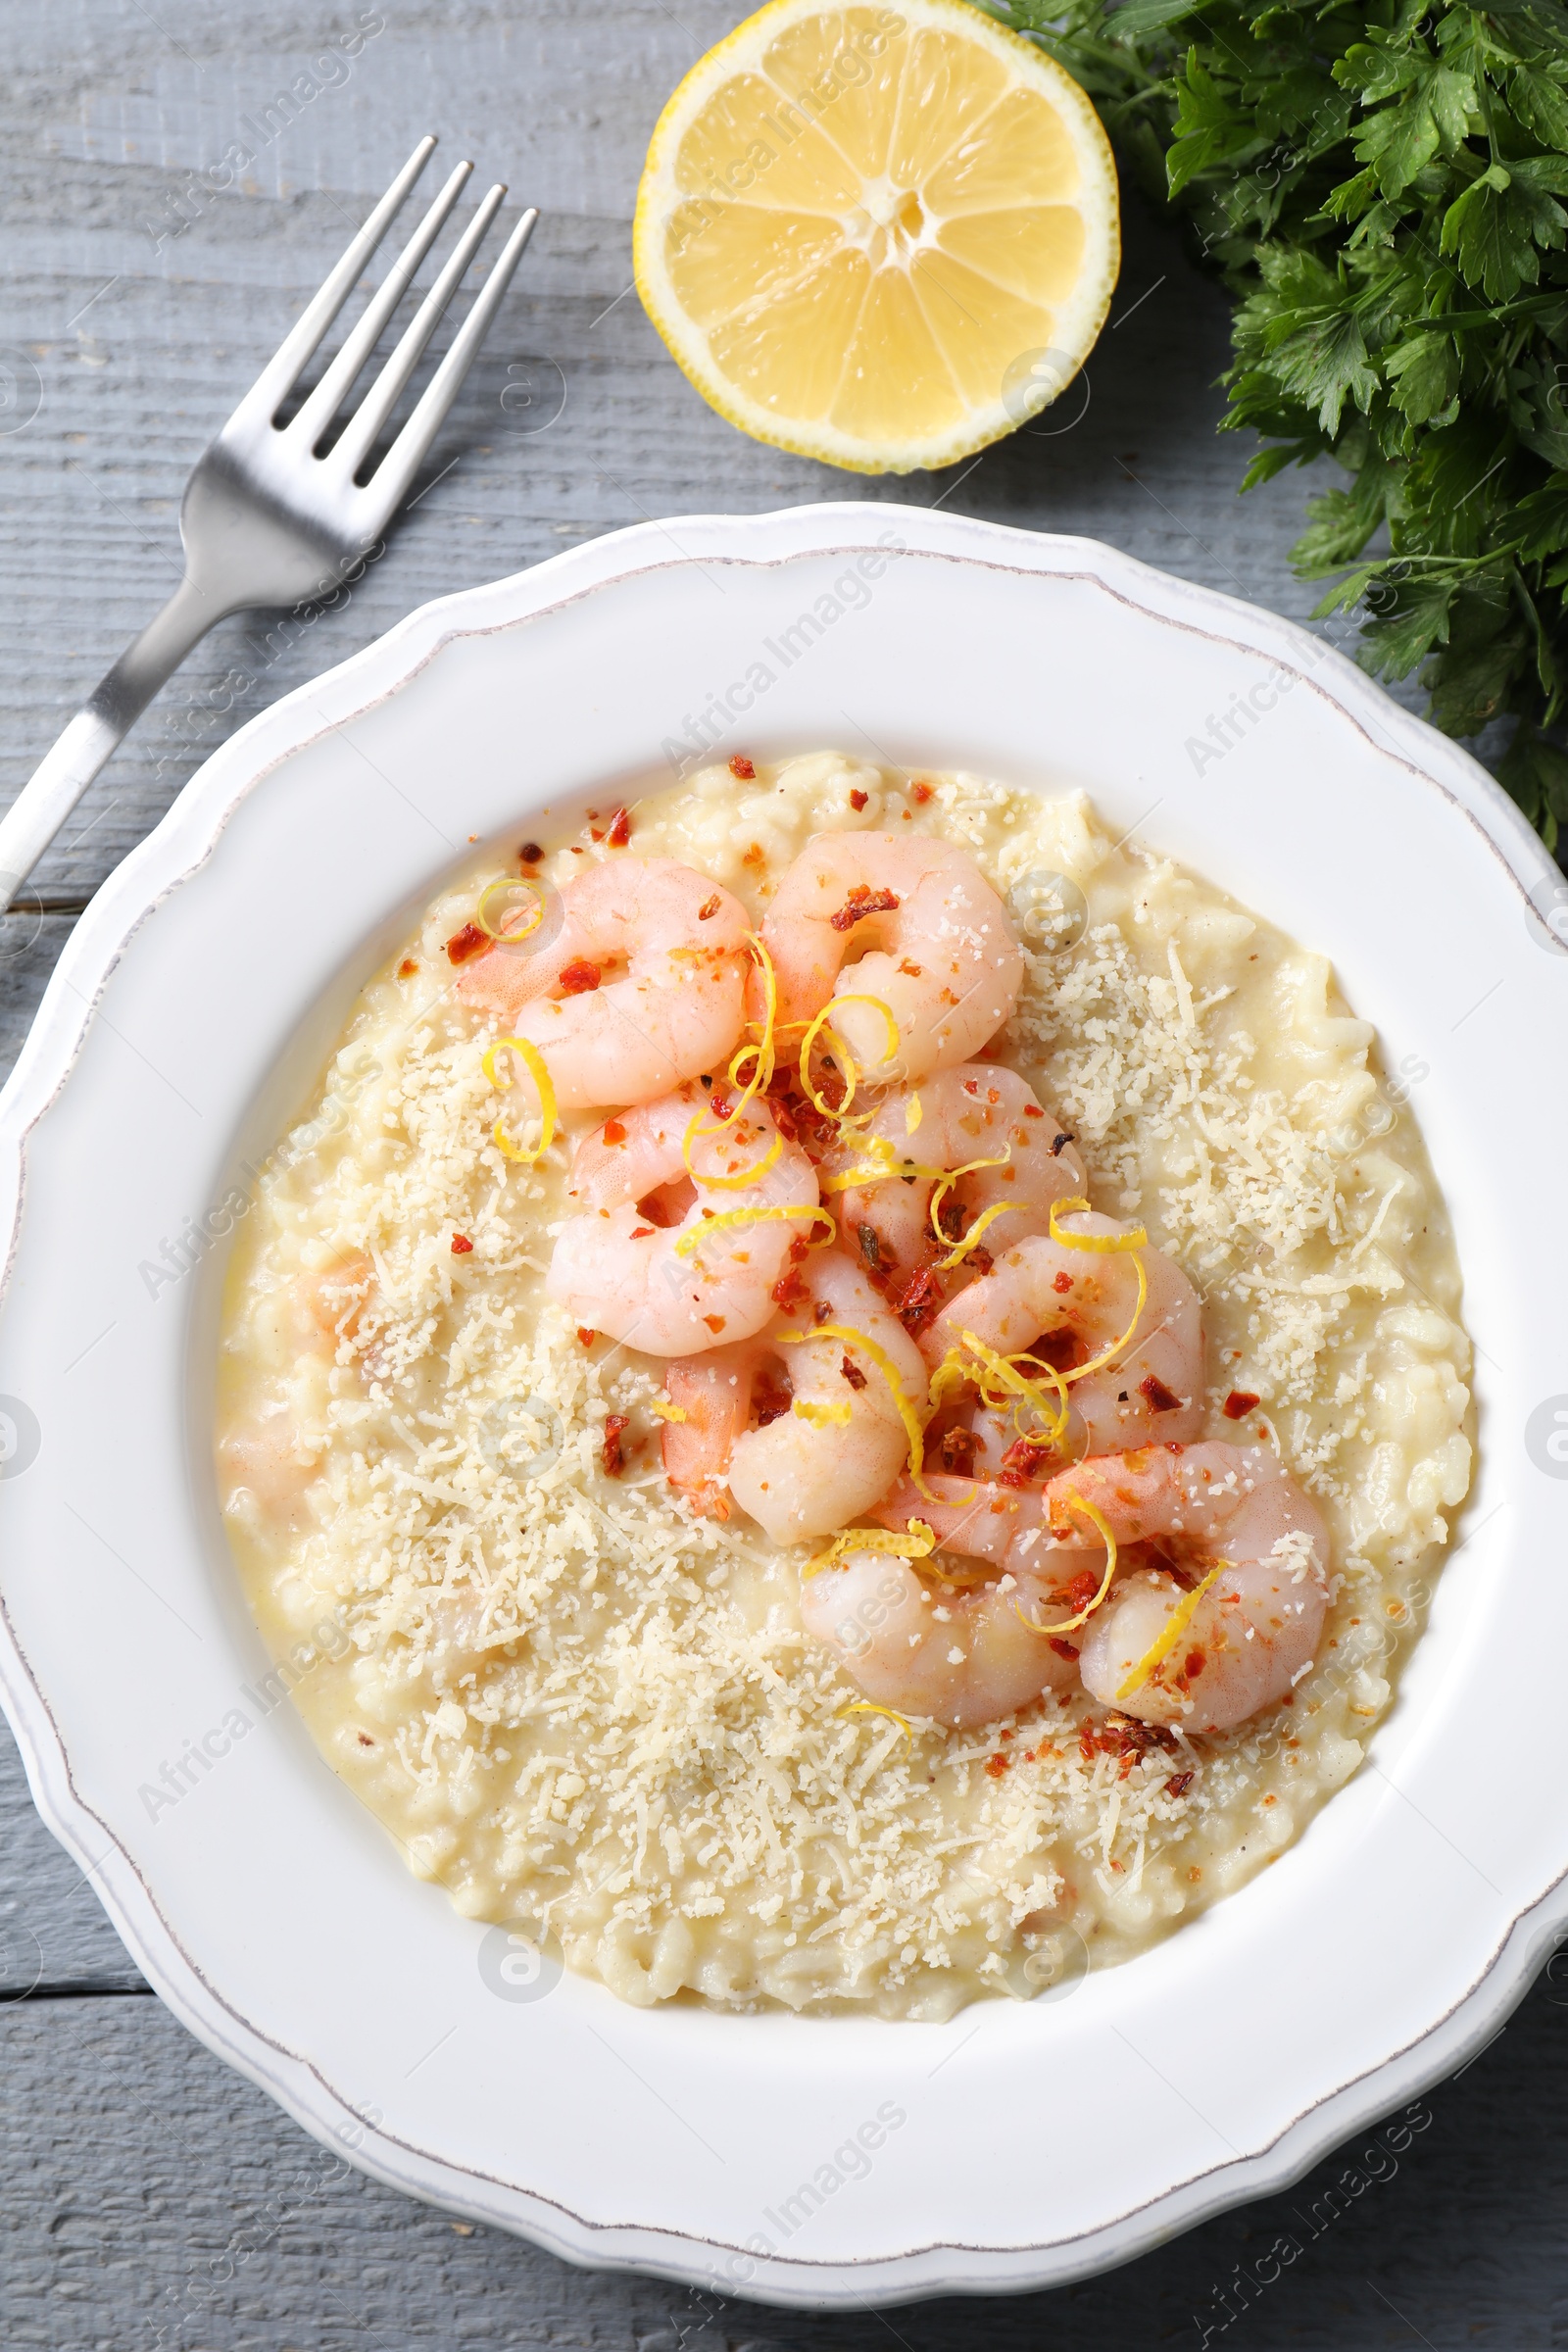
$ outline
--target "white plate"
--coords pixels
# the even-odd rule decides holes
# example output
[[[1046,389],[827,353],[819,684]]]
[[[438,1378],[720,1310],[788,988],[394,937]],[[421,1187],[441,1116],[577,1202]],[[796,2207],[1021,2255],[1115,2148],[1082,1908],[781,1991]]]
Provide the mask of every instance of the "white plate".
[[[1100,548],[881,504],[641,526],[417,612],[372,649],[256,718],[211,760],[77,925],[0,1107],[0,1189],[11,1252],[0,1325],[0,1381],[17,1438],[0,1492],[4,1692],[44,1818],[92,1876],[132,1954],[178,2016],[315,2132],[381,2179],[591,2264],[630,2266],[783,2303],[827,2305],[1059,2282],[1122,2260],[1223,2206],[1285,2184],[1344,2135],[1452,2068],[1494,2031],[1568,1916],[1558,1727],[1568,1598],[1561,1557],[1568,1445],[1565,1273],[1537,1201],[1568,1160],[1568,956],[1530,906],[1557,906],[1556,869],[1482,770],[1299,629]],[[657,774],[720,696],[739,713],[723,747],[767,755],[818,745],[1093,793],[1100,807],[1332,957],[1355,1009],[1377,1022],[1387,1062],[1424,1071],[1412,1099],[1453,1213],[1478,1361],[1480,1477],[1431,1620],[1365,1766],[1273,1869],[1148,1954],[1038,2004],[982,2003],[943,2027],[630,2008],[569,1977],[540,1999],[501,1998],[486,1934],[407,1874],[391,1842],[318,1758],[290,1707],[257,1703],[266,1662],[221,1538],[210,1463],[210,1390],[221,1245],[174,1286],[143,1273],[184,1223],[221,1201],[305,1100],[355,991],[466,844]],[[183,1755],[189,1788],[161,1807],[147,1790]],[[1242,698],[1224,757],[1200,756]]]

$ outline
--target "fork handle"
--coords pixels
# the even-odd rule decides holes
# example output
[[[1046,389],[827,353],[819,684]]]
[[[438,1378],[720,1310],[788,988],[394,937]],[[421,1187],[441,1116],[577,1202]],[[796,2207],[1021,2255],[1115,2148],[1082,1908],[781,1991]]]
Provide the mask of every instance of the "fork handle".
[[[141,712],[195,645],[227,611],[186,576],[162,610],[130,645],[70,722],[0,821],[0,912],[9,906],[87,788]]]

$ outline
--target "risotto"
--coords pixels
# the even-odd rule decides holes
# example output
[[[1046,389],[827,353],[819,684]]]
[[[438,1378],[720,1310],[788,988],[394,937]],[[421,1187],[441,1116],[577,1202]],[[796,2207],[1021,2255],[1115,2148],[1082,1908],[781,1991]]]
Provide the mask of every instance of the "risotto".
[[[769,766],[738,759],[624,808],[539,814],[531,838],[476,860],[363,992],[306,1115],[267,1160],[228,1273],[219,1382],[219,1477],[235,1558],[268,1642],[313,1660],[293,1693],[325,1758],[463,1913],[556,1938],[566,1964],[637,2004],[677,1996],[938,2020],[982,1993],[1029,1997],[1137,1952],[1268,1864],[1362,1760],[1470,1479],[1468,1359],[1454,1249],[1403,1082],[1390,1084],[1324,960],[1137,840],[1115,841],[1082,795],[1050,801],[965,773],[899,774],[827,752]],[[615,920],[629,933],[620,961],[593,943]]]

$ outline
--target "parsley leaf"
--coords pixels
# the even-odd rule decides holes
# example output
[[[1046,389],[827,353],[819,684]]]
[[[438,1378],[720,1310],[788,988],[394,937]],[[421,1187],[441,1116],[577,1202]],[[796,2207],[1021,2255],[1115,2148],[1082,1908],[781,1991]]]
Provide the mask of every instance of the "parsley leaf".
[[[1516,723],[1496,772],[1550,847],[1568,824],[1568,754],[1558,724],[1568,705],[1568,11],[1559,0],[1496,0],[1485,10],[1445,0],[1325,0],[1311,7],[1201,0],[976,0],[1053,54],[1089,90],[1130,174],[1184,217],[1200,258],[1237,297],[1225,426],[1262,437],[1242,487],[1332,454],[1348,483],[1315,499],[1293,560],[1301,577],[1334,580],[1317,611],[1356,616],[1364,665],[1391,680],[1420,668],[1436,724],[1464,736],[1506,714]]]

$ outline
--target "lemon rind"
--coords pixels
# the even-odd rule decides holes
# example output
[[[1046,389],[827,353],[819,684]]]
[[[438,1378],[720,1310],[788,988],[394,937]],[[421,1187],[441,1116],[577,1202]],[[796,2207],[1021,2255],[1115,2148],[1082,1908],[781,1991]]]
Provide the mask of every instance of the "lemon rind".
[[[1056,389],[1015,414],[999,398],[970,411],[954,430],[873,450],[862,439],[830,424],[786,423],[725,377],[711,360],[704,333],[689,318],[669,279],[662,252],[662,224],[678,195],[673,167],[680,137],[703,101],[737,71],[760,67],[760,58],[782,24],[821,11],[832,0],[769,0],[695,64],[667,102],[655,127],[639,188],[633,226],[634,280],[646,312],[687,379],[716,413],[758,441],[853,472],[897,474],[949,467],[1003,439],[1062,396],[1081,371],[1108,315],[1120,265],[1119,191],[1110,145],[1088,95],[1046,52],[960,0],[900,0],[900,13],[920,25],[955,29],[990,49],[1057,106],[1081,172],[1079,209],[1091,237],[1102,222],[1102,251],[1089,253],[1070,299],[1054,317],[1055,347],[1074,363]]]

